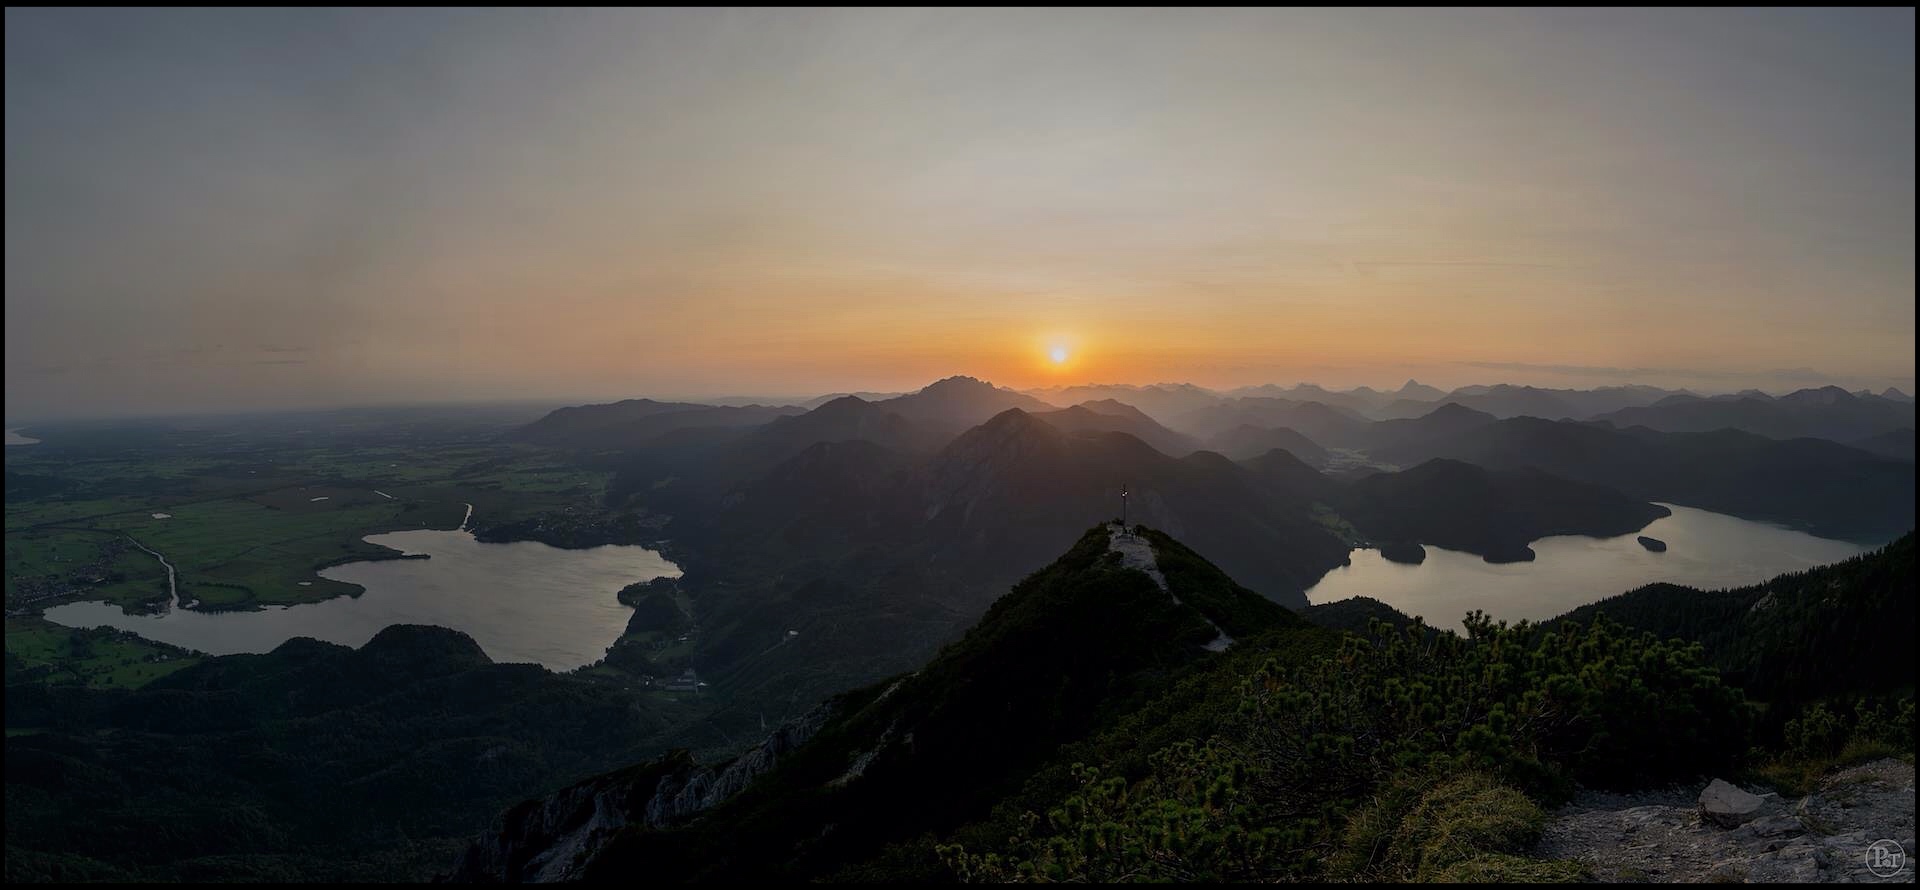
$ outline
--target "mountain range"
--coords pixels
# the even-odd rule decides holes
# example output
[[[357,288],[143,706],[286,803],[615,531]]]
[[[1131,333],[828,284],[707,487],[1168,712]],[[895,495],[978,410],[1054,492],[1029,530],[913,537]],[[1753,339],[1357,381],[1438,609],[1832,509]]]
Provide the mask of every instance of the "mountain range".
[[[583,427],[580,459],[613,472],[605,509],[649,518],[644,543],[664,550],[687,574],[675,584],[701,628],[690,653],[665,664],[624,643],[614,653],[638,673],[665,673],[690,658],[725,700],[739,703],[715,723],[737,727],[764,712],[791,715],[796,704],[912,667],[979,617],[996,594],[1068,547],[1092,519],[1119,516],[1124,485],[1128,519],[1166,530],[1203,552],[1242,584],[1284,606],[1304,607],[1304,593],[1358,545],[1408,552],[1422,545],[1455,548],[1497,561],[1528,558],[1530,541],[1552,534],[1630,534],[1665,513],[1654,501],[1704,508],[1872,544],[1887,541],[1913,525],[1913,463],[1821,439],[1780,440],[1743,432],[1671,433],[1599,422],[1506,418],[1451,402],[1411,418],[1377,421],[1324,403],[1263,396],[1220,398],[1168,424],[1112,393],[1060,407],[963,376],[880,402],[843,395],[797,415],[787,409],[758,425],[680,426],[629,447],[605,449],[604,426],[579,424],[579,411],[556,412],[517,434],[522,438],[567,424]],[[1146,387],[1164,398],[1190,397],[1194,389]],[[650,416],[686,415],[690,409],[645,406]]]

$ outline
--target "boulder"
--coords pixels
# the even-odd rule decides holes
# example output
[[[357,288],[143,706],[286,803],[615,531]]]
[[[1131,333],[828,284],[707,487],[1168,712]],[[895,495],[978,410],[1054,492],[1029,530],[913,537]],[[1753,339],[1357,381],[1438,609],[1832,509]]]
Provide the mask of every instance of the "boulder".
[[[1698,803],[1702,818],[1711,823],[1726,828],[1737,827],[1758,817],[1765,804],[1765,800],[1720,779],[1714,779],[1700,794]]]

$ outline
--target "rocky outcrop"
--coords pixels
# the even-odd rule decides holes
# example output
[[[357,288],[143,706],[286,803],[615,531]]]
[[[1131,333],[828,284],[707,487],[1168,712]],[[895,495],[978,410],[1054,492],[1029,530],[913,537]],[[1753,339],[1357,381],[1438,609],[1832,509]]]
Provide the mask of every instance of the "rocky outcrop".
[[[1909,858],[1914,850],[1914,766],[1895,760],[1881,760],[1826,775],[1815,793],[1792,802],[1715,780],[1694,799],[1683,789],[1633,795],[1583,794],[1550,821],[1534,854],[1545,858],[1578,860],[1599,880],[1613,882],[1912,882],[1915,874]],[[1888,870],[1889,857],[1874,857],[1874,845],[1882,841],[1882,851],[1901,850],[1904,861],[1897,870]]]
[[[659,761],[589,779],[543,798],[523,803],[505,813],[495,827],[470,846],[447,879],[455,882],[511,883],[579,880],[592,858],[613,835],[632,824],[660,828],[689,819],[739,793],[756,778],[772,769],[779,759],[805,743],[832,717],[831,704],[823,704],[780,726],[765,741],[718,769],[696,764],[681,750]]]
[[[1766,799],[1737,787],[1721,779],[1714,779],[1701,793],[1698,799],[1699,809],[1702,819],[1724,828],[1734,828],[1758,817],[1767,803]]]
[[[758,746],[747,751],[717,771],[707,767],[696,767],[687,771],[663,776],[644,808],[644,823],[649,827],[660,828],[693,816],[737,794],[757,777],[771,770],[780,758],[801,746],[816,733],[831,715],[830,707],[822,705],[783,725]]]

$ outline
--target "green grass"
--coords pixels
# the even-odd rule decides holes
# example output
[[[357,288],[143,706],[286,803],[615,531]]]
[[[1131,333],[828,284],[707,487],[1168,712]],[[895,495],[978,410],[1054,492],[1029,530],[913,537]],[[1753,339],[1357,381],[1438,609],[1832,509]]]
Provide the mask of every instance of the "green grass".
[[[170,506],[172,518],[158,521],[147,514],[120,514],[95,520],[96,527],[122,532],[163,555],[176,567],[182,599],[199,599],[204,607],[220,608],[310,602],[359,591],[357,586],[316,577],[315,570],[335,562],[392,557],[392,551],[359,540],[367,534],[422,526],[443,511],[412,509],[399,502],[344,504],[334,508],[321,501],[314,509],[285,509],[250,499],[230,499]],[[304,488],[292,493],[305,508]]]
[[[135,688],[199,662],[199,658],[173,647],[151,642],[129,633],[104,629],[80,629],[58,626],[37,618],[11,618],[6,621],[5,646],[9,684],[18,676],[56,685]]]
[[[1406,776],[1392,782],[1348,823],[1336,868],[1355,878],[1391,881],[1501,883],[1569,882],[1581,880],[1586,873],[1576,862],[1530,859],[1521,855],[1535,843],[1547,818],[1541,808],[1524,794],[1482,773],[1465,773],[1454,777]]]

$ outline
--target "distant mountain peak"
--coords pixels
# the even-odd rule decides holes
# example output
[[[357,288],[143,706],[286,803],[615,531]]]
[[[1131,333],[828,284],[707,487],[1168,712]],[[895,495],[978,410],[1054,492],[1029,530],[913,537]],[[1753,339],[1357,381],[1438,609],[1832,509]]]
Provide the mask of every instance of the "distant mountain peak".
[[[1094,413],[1124,417],[1147,422],[1155,422],[1149,416],[1135,407],[1114,399],[1086,400],[1073,407],[1081,408]]]
[[[1400,398],[1418,401],[1434,401],[1442,398],[1447,394],[1437,388],[1422,384],[1414,379],[1410,378],[1393,394]]]
[[[832,399],[813,409],[815,413],[823,412],[832,413],[837,413],[858,411],[873,407],[873,403],[856,395],[844,395]]]
[[[1444,402],[1426,416],[1431,417],[1460,417],[1479,416],[1492,419],[1492,415],[1457,402]]]
[[[1013,407],[1001,411],[979,426],[984,429],[1013,429],[1029,427],[1039,429],[1047,426],[1031,413],[1018,407]]]
[[[1829,385],[1824,387],[1803,389],[1782,397],[1782,401],[1830,405],[1857,400],[1855,395],[1838,386]]]
[[[937,380],[923,388],[920,392],[927,392],[932,390],[941,389],[983,388],[996,389],[991,383],[968,375],[954,375],[949,377]]]
[[[1052,406],[1032,396],[996,386],[989,382],[965,375],[957,375],[939,380],[914,393],[877,403],[881,407],[913,420],[930,420],[947,424],[970,426],[980,423],[1008,408],[1021,408],[1031,411],[1051,410]]]

